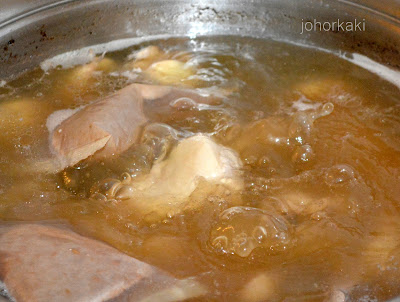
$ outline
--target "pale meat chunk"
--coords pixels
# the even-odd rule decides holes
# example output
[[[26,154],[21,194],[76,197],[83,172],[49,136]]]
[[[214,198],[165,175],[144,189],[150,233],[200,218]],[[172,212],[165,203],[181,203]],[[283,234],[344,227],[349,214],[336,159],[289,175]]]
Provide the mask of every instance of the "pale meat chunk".
[[[143,125],[148,121],[143,108],[143,103],[155,101],[154,106],[167,104],[173,100],[181,98],[190,98],[197,102],[208,103],[208,98],[204,97],[193,91],[178,89],[166,86],[132,84],[111,95],[101,99],[75,112],[55,112],[49,117],[48,124],[50,133],[50,142],[51,148],[57,159],[57,171],[73,165],[93,155],[97,158],[101,158],[119,154],[126,150],[137,141]]]
[[[153,166],[149,176],[144,180],[137,184],[137,188],[142,191],[145,195],[154,196],[170,195],[176,198],[186,198],[194,191],[200,179],[204,179],[208,181],[227,185],[228,186],[235,186],[233,177],[234,175],[234,169],[239,169],[241,165],[240,161],[234,152],[229,149],[215,143],[208,137],[204,135],[197,135],[181,141],[175,149],[171,153],[168,159]]]
[[[195,77],[197,71],[194,65],[187,62],[190,58],[190,53],[185,53],[173,51],[171,52],[166,52],[155,46],[151,45],[136,52],[130,55],[127,59],[134,59],[125,65],[125,68],[130,69],[139,70],[143,72],[144,79],[153,83],[165,85],[171,85],[183,87],[195,87],[196,80]]]
[[[153,213],[157,217],[164,217],[169,213],[180,211],[184,208],[184,204],[195,190],[199,187],[205,192],[215,191],[215,185],[220,186],[226,190],[231,191],[236,191],[241,189],[243,185],[239,173],[242,164],[238,156],[233,150],[217,144],[208,137],[204,135],[196,135],[189,138],[182,140],[171,152],[167,159],[154,165],[149,174],[143,176],[137,179],[133,179],[129,184],[122,184],[115,194],[115,199],[128,200],[129,204],[143,214]]]
[[[248,282],[239,292],[240,300],[248,302],[259,302],[273,300],[271,299],[276,291],[276,281],[273,277],[268,275],[265,273],[261,273]]]
[[[30,301],[42,302],[49,301],[151,301],[179,301],[199,296],[206,293],[206,288],[192,279],[179,280],[155,267],[128,256],[101,242],[78,235],[63,225],[41,224],[2,224],[0,228],[0,289],[3,282],[8,293],[19,302]]]
[[[137,87],[130,85],[114,94],[85,107],[74,114],[62,122],[56,127],[51,135],[51,147],[64,167],[73,165],[99,151],[96,155],[101,156],[107,156],[124,151],[135,142],[139,134],[140,128],[147,120],[143,113],[143,97]]]

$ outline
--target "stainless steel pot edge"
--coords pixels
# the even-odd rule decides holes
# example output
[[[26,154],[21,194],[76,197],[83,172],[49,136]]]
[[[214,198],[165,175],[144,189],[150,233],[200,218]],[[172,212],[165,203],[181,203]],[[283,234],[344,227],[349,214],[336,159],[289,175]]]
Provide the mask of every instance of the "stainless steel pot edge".
[[[290,41],[306,45],[311,45],[336,52],[360,53],[392,68],[400,69],[400,18],[385,11],[379,11],[358,1],[339,0],[326,2],[317,0],[271,0],[267,1],[259,0],[248,1],[226,0],[185,1],[181,0],[139,0],[117,1],[95,0],[82,1],[74,0],[52,1],[44,1],[30,10],[24,10],[5,19],[0,26],[0,78],[4,79],[28,69],[46,59],[61,53],[86,46],[104,43],[111,40],[162,34],[185,36],[208,35],[239,35]],[[368,31],[362,32],[311,32],[300,34],[301,22],[315,18],[326,21],[333,21],[339,17],[344,20],[361,19],[366,18]],[[392,2],[400,8],[398,0],[381,2]]]

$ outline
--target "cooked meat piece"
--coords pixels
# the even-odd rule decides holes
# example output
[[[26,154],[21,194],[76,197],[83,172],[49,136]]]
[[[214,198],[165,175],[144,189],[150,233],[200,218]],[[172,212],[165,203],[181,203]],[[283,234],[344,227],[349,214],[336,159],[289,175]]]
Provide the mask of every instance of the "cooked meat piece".
[[[148,215],[152,217],[146,220],[158,221],[180,212],[186,208],[190,196],[192,201],[188,208],[197,208],[197,200],[201,202],[211,192],[218,195],[239,191],[243,186],[239,171],[242,165],[238,156],[233,150],[217,144],[205,135],[195,135],[180,142],[171,152],[167,159],[156,163],[152,168],[149,174],[113,185],[107,192],[100,192],[112,199],[124,200],[129,212],[140,213],[140,217]],[[193,196],[195,190],[197,195]]]
[[[166,105],[173,100],[186,97],[190,98],[197,102],[205,103],[209,100],[193,91],[178,89],[166,86],[132,84],[111,95],[101,99],[75,112],[56,112],[51,115],[48,122],[51,148],[57,159],[57,170],[61,170],[93,155],[97,158],[101,158],[118,154],[126,150],[136,142],[143,126],[147,121],[143,107],[144,102],[149,102],[153,105]]]
[[[190,77],[195,75],[195,69],[191,66],[177,60],[164,60],[159,62],[153,63],[145,72],[146,76],[150,79],[158,83],[166,85],[184,85],[184,81],[190,79]]]
[[[4,285],[10,295],[18,301],[136,301],[179,301],[203,295],[208,291],[205,287],[192,278],[179,280],[167,273],[151,265],[130,257],[99,241],[79,235],[62,224],[39,223],[23,224],[2,223],[0,227],[0,253],[2,257],[0,264],[0,288]]]
[[[248,302],[258,302],[272,300],[271,297],[273,297],[276,290],[276,277],[269,275],[266,273],[262,273],[257,275],[246,284],[239,292],[240,300]]]

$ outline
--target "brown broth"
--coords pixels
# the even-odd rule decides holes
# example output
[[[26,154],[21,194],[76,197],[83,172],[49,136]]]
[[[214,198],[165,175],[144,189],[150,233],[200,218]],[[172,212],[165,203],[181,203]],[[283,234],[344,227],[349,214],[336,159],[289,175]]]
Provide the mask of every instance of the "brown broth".
[[[247,38],[219,37],[206,37],[195,39],[168,39],[148,42],[104,55],[115,61],[111,67],[80,79],[75,73],[80,66],[68,69],[56,68],[46,72],[36,68],[0,88],[0,220],[11,221],[66,220],[80,233],[100,239],[136,258],[155,265],[180,278],[195,276],[209,288],[209,294],[197,301],[325,301],[335,289],[345,291],[352,301],[383,301],[400,294],[400,92],[398,88],[369,72],[333,55],[284,43]],[[146,108],[153,122],[165,123],[186,135],[199,132],[210,133],[216,141],[237,151],[244,163],[243,172],[245,187],[241,193],[241,205],[258,208],[283,217],[291,227],[291,240],[284,250],[255,249],[248,257],[216,253],[210,245],[210,235],[220,213],[230,206],[228,201],[214,196],[207,197],[201,207],[191,208],[157,223],[148,224],[135,220],[132,207],[123,202],[101,202],[89,198],[89,191],[95,182],[111,177],[119,178],[122,173],[141,174],[148,172],[153,160],[139,147],[134,147],[118,157],[99,162],[86,162],[57,174],[36,173],[31,166],[49,156],[46,122],[48,116],[56,110],[79,107],[125,86],[133,80],[122,73],[128,62],[127,54],[151,44],[197,63],[197,79],[187,85],[215,90],[222,89],[229,96],[218,106],[201,110],[176,110],[169,108]],[[260,294],[252,296],[242,288],[257,277],[248,287]],[[131,72],[136,81],[148,81],[138,72]]]

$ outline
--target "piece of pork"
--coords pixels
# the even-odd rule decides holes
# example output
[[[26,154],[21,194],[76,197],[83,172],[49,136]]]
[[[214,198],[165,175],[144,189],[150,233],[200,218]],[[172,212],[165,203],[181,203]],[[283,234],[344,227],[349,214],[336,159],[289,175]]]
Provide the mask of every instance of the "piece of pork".
[[[260,273],[248,282],[239,292],[239,296],[241,301],[250,302],[259,302],[272,300],[272,298],[276,292],[276,287],[277,280],[276,276],[270,275],[266,273]]]
[[[133,186],[136,190],[140,190],[142,194],[150,197],[171,195],[174,198],[187,198],[195,189],[201,179],[211,182],[219,183],[233,188],[237,187],[236,181],[234,177],[234,173],[235,169],[240,169],[241,165],[241,161],[235,152],[212,141],[209,137],[199,134],[183,140],[178,145],[171,153],[167,160],[155,164],[148,175],[144,179],[139,182],[133,182]]]
[[[217,195],[224,195],[239,191],[243,186],[240,171],[242,164],[236,152],[215,142],[207,136],[199,134],[180,141],[165,160],[155,163],[149,174],[127,181],[125,180],[112,186],[107,192],[100,192],[112,199],[122,200],[131,209],[135,209],[135,213],[140,213],[139,217],[150,215],[146,220],[158,221],[182,211],[186,208],[197,208],[197,199],[201,205],[204,198],[210,194]],[[190,205],[186,205],[190,196]]]
[[[151,102],[152,106],[165,105],[174,100],[181,98],[189,98],[198,103],[207,103],[209,99],[193,91],[164,86],[136,84],[132,84],[111,95],[101,99],[76,111],[66,110],[55,112],[49,118],[47,123],[50,133],[50,146],[56,157],[57,166],[56,171],[74,165],[90,156],[101,158],[119,154],[126,150],[136,142],[140,134],[142,127],[148,120],[144,111],[144,102]]]
[[[0,223],[0,289],[6,289],[9,296],[20,302],[35,301],[39,302],[46,301],[88,301],[92,302],[109,301],[180,301],[200,296],[207,294],[207,289],[193,278],[177,279],[168,273],[137,259],[130,257],[106,244],[96,240],[79,235],[63,224],[55,223]]]

